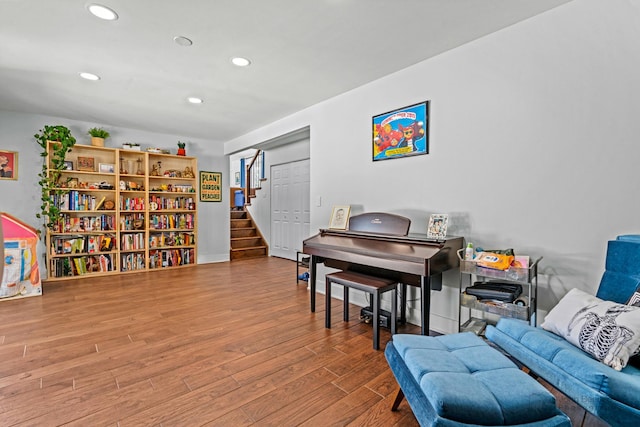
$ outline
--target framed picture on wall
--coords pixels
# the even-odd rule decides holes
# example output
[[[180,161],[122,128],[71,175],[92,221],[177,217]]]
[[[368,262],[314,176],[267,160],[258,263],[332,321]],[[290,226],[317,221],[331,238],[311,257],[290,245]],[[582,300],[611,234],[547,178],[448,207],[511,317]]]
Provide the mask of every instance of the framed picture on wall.
[[[373,131],[372,144],[372,157],[374,161],[428,154],[429,150],[429,109],[430,101],[426,101],[387,112],[373,117],[372,122]]]
[[[200,171],[199,181],[200,195],[200,202],[222,202],[222,173],[216,172]]]
[[[0,150],[0,179],[9,180],[17,180],[18,176],[18,153],[13,151]]]

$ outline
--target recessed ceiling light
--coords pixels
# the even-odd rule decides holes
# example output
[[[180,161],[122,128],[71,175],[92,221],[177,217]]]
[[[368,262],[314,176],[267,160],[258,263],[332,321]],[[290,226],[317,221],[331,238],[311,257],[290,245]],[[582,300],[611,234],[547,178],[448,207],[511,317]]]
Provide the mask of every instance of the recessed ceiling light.
[[[250,65],[251,63],[251,61],[249,59],[241,57],[235,57],[231,59],[231,62],[235,65],[239,67],[245,67]]]
[[[79,72],[80,77],[81,77],[88,80],[95,81],[100,80],[100,78],[99,76],[92,73],[85,72],[81,72],[80,74]]]
[[[99,18],[106,20],[117,20],[118,16],[115,11],[105,6],[97,4],[89,4],[87,7],[90,13]]]
[[[173,38],[173,39],[175,43],[181,46],[191,46],[193,43],[193,41],[186,37],[182,36],[177,36]]]
[[[201,98],[195,97],[189,97],[187,98],[188,102],[189,102],[193,104],[199,104],[203,103],[203,100]]]

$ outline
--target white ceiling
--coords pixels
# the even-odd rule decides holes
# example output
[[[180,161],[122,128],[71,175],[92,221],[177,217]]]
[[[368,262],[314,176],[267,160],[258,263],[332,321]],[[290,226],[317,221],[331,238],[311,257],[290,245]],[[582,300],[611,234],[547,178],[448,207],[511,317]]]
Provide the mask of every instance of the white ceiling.
[[[120,15],[117,21],[103,21],[88,13],[86,0],[0,0],[0,109],[48,115],[105,125],[137,129],[224,142],[314,104],[545,11],[570,0],[136,0],[95,0],[113,9]],[[239,69],[229,63],[233,55],[251,58],[252,66]],[[77,77],[82,70],[101,75],[101,81],[91,82]],[[186,36],[195,42],[191,47],[180,46],[173,41],[174,36]],[[192,105],[185,100],[189,95],[204,98],[202,105]]]

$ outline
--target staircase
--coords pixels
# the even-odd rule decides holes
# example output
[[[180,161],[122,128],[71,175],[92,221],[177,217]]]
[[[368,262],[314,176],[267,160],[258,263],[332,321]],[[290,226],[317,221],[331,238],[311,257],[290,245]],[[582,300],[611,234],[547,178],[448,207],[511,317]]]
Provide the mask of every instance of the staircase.
[[[232,210],[230,218],[230,236],[231,240],[230,257],[231,260],[238,259],[264,257],[268,255],[268,247],[264,239],[248,211],[244,210]]]

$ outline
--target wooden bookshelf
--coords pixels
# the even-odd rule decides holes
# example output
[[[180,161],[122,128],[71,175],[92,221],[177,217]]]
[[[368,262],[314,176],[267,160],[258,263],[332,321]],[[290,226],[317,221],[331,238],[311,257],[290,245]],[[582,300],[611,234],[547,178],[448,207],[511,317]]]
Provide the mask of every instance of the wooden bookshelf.
[[[62,280],[138,272],[152,269],[189,267],[196,264],[197,254],[197,159],[192,157],[83,145],[75,145],[65,160],[73,163],[73,168],[62,173],[59,185],[68,192],[55,200],[61,209],[61,219],[54,229],[48,229],[46,238],[48,281]]]

